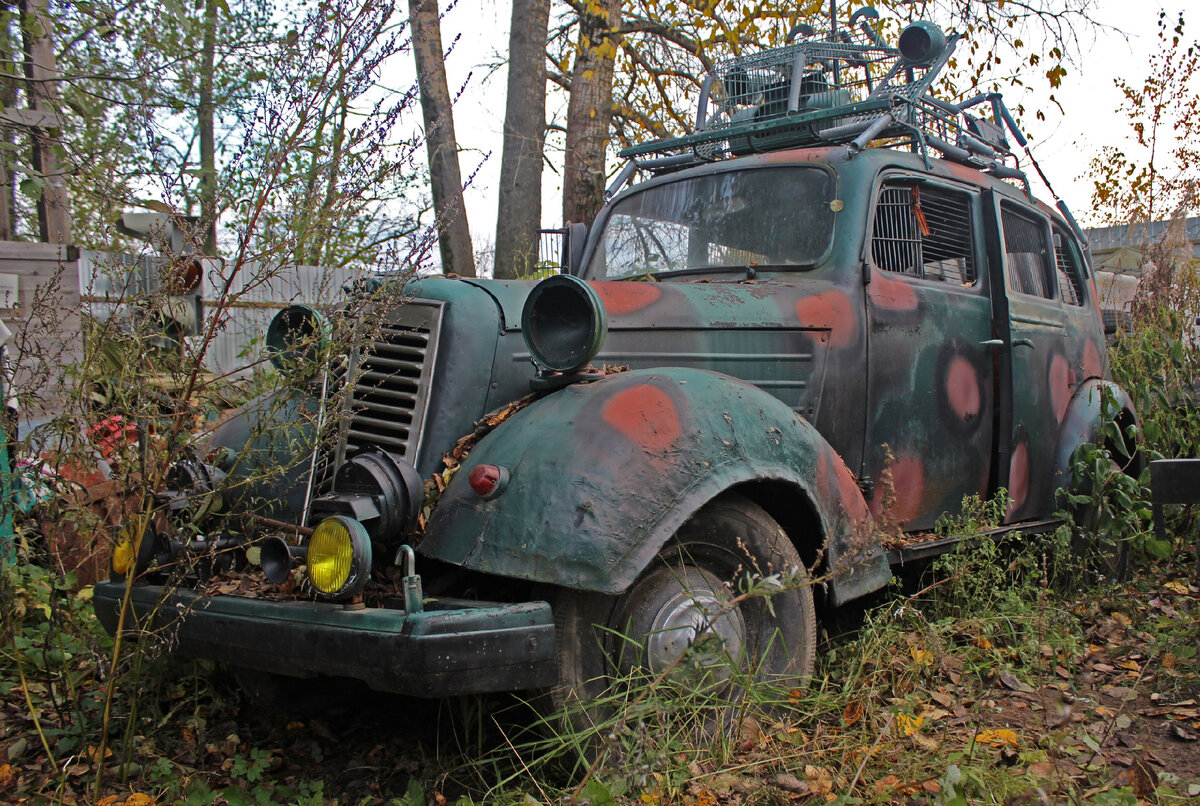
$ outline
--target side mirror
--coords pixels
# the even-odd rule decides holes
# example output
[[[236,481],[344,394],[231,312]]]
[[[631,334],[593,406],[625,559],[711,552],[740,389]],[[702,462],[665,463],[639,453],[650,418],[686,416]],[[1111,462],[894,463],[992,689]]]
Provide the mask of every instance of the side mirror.
[[[583,258],[588,235],[588,228],[585,223],[566,223],[566,248],[568,260],[567,269],[569,274],[577,277],[582,275],[584,269]]]

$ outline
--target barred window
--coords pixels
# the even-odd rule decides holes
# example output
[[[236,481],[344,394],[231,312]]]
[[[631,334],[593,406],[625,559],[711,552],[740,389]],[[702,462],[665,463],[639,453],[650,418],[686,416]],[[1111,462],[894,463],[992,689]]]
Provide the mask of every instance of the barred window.
[[[929,280],[956,282],[965,286],[973,285],[977,279],[971,218],[971,198],[969,194],[924,184],[893,182],[884,183],[876,208],[871,246],[874,264],[883,270],[903,273]]]
[[[1008,271],[1007,285],[1011,291],[1049,299],[1054,297],[1048,253],[1048,242],[1044,225],[1040,220],[1022,214],[1005,206],[1002,216]]]
[[[1060,299],[1067,304],[1082,305],[1084,300],[1081,259],[1075,243],[1068,233],[1056,226],[1053,230],[1053,235],[1056,259],[1056,271],[1058,282]]]

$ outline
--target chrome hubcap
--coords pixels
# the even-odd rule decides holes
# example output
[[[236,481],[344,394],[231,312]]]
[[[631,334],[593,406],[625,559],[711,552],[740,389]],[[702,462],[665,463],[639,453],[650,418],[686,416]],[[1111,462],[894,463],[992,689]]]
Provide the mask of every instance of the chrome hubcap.
[[[696,659],[698,665],[706,668],[721,665],[726,657],[736,659],[740,656],[745,642],[745,623],[738,609],[728,605],[728,599],[711,575],[689,567],[681,572],[677,568],[664,578],[657,606],[651,616],[645,641],[645,662],[652,672],[659,674],[670,668],[684,652],[693,647],[704,647]],[[647,603],[654,606],[653,599]]]

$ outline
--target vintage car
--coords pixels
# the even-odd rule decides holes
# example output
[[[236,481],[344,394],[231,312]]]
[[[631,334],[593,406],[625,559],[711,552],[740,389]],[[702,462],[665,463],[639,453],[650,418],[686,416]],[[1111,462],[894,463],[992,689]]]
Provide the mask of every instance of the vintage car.
[[[536,282],[436,277],[412,280],[401,303],[347,299],[347,313],[377,326],[375,338],[294,387],[253,401],[216,433],[209,454],[181,458],[159,499],[165,514],[144,537],[118,551],[113,578],[95,587],[95,607],[107,629],[162,628],[177,651],[283,677],[354,677],[377,689],[428,697],[503,690],[587,691],[591,682],[636,668],[664,671],[699,642],[764,676],[802,683],[815,664],[815,596],[832,608],[886,586],[898,565],[948,549],[954,539],[930,531],[969,496],[987,499],[1007,490],[1006,526],[1042,529],[1056,517],[1076,447],[1101,439],[1109,401],[1123,426],[1136,421],[1128,397],[1108,379],[1104,330],[1085,244],[1068,212],[1035,201],[1008,141],[1023,139],[995,94],[952,105],[929,92],[958,40],[923,22],[904,29],[897,48],[886,46],[864,18],[852,27],[718,65],[703,91],[695,133],[629,149],[630,165],[650,178],[613,195],[575,247],[567,272]],[[267,338],[287,372],[323,338],[327,324],[316,311],[296,307],[280,312]],[[215,573],[260,574],[282,584],[250,597],[208,578]],[[346,403],[327,411],[339,389]]]

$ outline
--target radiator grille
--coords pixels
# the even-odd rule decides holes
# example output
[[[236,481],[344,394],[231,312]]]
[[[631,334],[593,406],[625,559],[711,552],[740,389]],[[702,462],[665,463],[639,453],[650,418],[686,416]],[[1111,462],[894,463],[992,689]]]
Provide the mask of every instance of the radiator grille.
[[[378,337],[360,355],[351,373],[354,381],[349,397],[350,414],[344,447],[347,452],[370,445],[377,445],[415,465],[432,381],[441,317],[441,305],[412,300],[396,309],[382,326]]]

